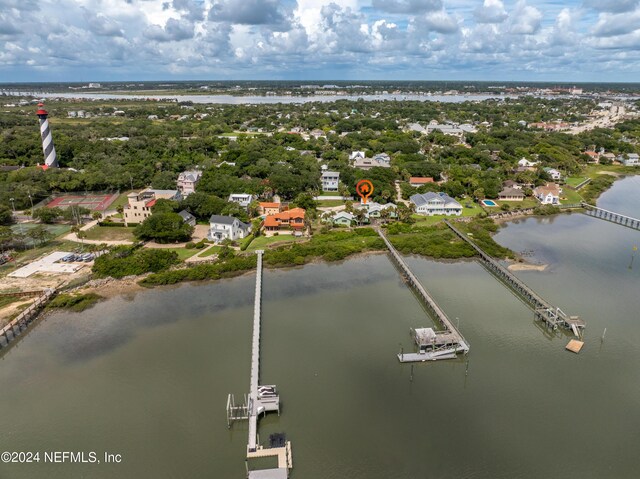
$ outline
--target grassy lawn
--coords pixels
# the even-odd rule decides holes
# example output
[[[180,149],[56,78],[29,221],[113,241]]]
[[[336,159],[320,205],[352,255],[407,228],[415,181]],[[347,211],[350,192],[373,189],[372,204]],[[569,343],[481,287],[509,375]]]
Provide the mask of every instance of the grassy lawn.
[[[318,200],[317,203],[318,207],[334,207],[344,205],[344,201],[338,200]]]
[[[413,214],[412,217],[416,222],[415,225],[418,226],[429,226],[440,222],[447,217],[443,216],[428,216]]]
[[[528,197],[521,202],[515,201],[496,201],[500,206],[504,204],[508,204],[510,206],[510,210],[519,210],[523,209],[534,208],[540,205],[539,201],[534,198]],[[492,208],[493,212],[497,210],[502,211],[498,208]]]
[[[193,249],[179,248],[169,248],[166,250],[175,252],[178,254],[178,258],[182,261],[194,255],[200,251],[202,251],[194,248]]]
[[[587,177],[569,177],[565,179],[566,184],[571,187],[575,187],[587,179]]]
[[[129,241],[134,242],[135,238],[133,234],[135,227],[113,227],[95,226],[87,231],[86,232],[86,239],[104,241]]]
[[[583,199],[579,192],[566,188],[564,188],[560,196],[562,204],[571,204],[580,203]]]
[[[462,216],[466,217],[471,216],[476,216],[484,211],[482,207],[478,204],[474,202],[463,200],[459,202],[463,205]],[[466,208],[467,202],[472,208]]]
[[[592,164],[587,167],[584,172],[584,175],[593,179],[603,174],[603,172],[607,172],[621,174],[636,174],[639,172],[632,167],[626,167],[622,165],[598,165]]]
[[[199,257],[207,257],[211,256],[220,252],[221,248],[221,246],[211,246],[199,255]]]
[[[116,200],[110,205],[108,209],[111,210],[116,210],[118,206],[124,206],[128,204],[128,202],[127,195],[133,190],[129,190],[120,194]]]
[[[275,243],[290,243],[298,241],[306,240],[306,238],[297,238],[292,235],[281,235],[277,236],[268,237],[264,236],[260,236],[254,239],[249,246],[246,251],[253,252],[259,249],[264,249],[271,245]]]

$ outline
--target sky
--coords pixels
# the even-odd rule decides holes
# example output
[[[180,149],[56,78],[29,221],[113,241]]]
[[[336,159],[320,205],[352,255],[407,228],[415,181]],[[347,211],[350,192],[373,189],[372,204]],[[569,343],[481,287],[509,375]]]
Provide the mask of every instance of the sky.
[[[611,81],[640,82],[640,0],[359,0],[0,0],[0,82],[165,80],[471,80],[598,82]]]

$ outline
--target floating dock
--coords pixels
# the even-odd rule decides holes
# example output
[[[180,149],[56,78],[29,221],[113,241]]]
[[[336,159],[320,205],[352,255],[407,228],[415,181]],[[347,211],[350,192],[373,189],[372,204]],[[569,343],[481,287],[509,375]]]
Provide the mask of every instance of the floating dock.
[[[487,254],[478,246],[465,235],[456,228],[446,219],[445,224],[460,238],[473,247],[479,255],[481,260],[481,264],[500,280],[509,286],[531,306],[534,311],[535,317],[543,322],[547,325],[555,330],[560,326],[571,330],[579,340],[581,337],[582,329],[586,328],[586,322],[577,316],[570,316],[565,313],[559,308],[552,305],[535,292],[528,286]]]
[[[277,447],[264,447],[259,444],[258,427],[258,420],[260,415],[272,412],[280,413],[280,407],[279,396],[275,385],[259,386],[260,360],[261,296],[262,290],[262,257],[265,251],[257,250],[257,266],[255,292],[252,343],[252,352],[249,394],[241,405],[236,405],[234,394],[229,394],[227,402],[227,414],[228,428],[236,420],[249,420],[247,451],[247,477],[251,479],[286,479],[290,470],[293,466],[292,462],[291,445],[289,441],[283,440],[284,445]],[[276,457],[278,461],[278,468],[249,471],[248,462],[251,458]]]
[[[378,233],[385,243],[394,262],[426,308],[441,326],[443,330],[435,331],[430,328],[411,330],[412,335],[420,351],[416,353],[398,353],[399,362],[419,362],[443,359],[454,359],[458,353],[467,353],[470,348],[469,344],[440,307],[418,280],[401,256],[382,231],[378,229]]]
[[[580,204],[585,208],[585,214],[597,218],[617,224],[636,230],[640,230],[640,219],[634,218],[588,204],[584,202]]]

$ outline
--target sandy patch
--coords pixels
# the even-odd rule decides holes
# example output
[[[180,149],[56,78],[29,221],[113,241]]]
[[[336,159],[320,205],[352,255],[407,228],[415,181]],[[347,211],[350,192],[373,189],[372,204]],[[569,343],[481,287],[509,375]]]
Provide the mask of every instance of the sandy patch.
[[[548,265],[542,264],[518,263],[513,263],[508,266],[508,270],[513,271],[545,271]]]
[[[138,282],[148,275],[143,275],[139,276],[127,277],[118,280],[116,279],[110,278],[91,280],[81,287],[71,290],[75,293],[85,294],[88,293],[95,293],[105,298],[111,298],[125,294],[134,294],[148,289],[139,285]]]

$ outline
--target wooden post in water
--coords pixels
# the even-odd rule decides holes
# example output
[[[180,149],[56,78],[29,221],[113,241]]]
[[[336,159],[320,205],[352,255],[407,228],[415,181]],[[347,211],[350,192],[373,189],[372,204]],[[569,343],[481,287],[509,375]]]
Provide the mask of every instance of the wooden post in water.
[[[601,338],[601,342],[603,342],[604,341],[607,329],[606,326],[603,332],[603,334]]]

